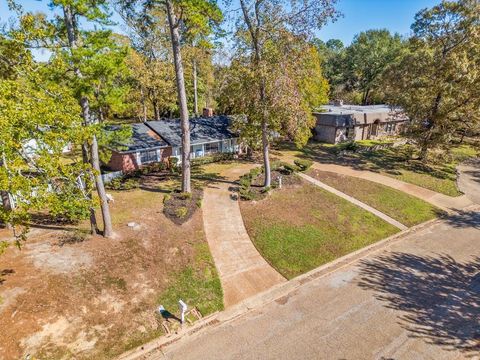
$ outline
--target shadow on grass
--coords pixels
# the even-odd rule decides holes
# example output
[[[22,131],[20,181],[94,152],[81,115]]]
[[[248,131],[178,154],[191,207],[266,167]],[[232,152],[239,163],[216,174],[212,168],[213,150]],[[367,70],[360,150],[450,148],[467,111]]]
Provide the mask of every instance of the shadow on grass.
[[[179,190],[181,186],[181,173],[154,172],[149,174],[142,175],[139,180],[140,184],[139,188],[146,191],[165,193],[169,193],[176,190]],[[208,187],[217,182],[230,183],[234,183],[218,173],[205,171],[202,165],[192,165],[191,170],[191,177],[193,186],[199,188]]]
[[[159,311],[160,317],[167,321],[174,320],[179,322],[180,323],[181,323],[181,319],[169,311],[165,309],[161,308]]]
[[[78,225],[78,221],[72,221],[44,213],[34,213],[30,215],[30,221],[28,225],[33,228],[51,230],[58,230],[73,231],[76,229],[76,225]]]
[[[295,144],[287,143],[278,144],[276,148],[279,150],[300,151],[299,157],[315,161],[326,164],[334,164],[348,166],[357,170],[366,170],[374,172],[385,172],[391,175],[401,175],[403,171],[409,171],[420,174],[428,175],[440,179],[447,179],[454,180],[456,176],[455,166],[445,166],[438,167],[423,163],[422,161],[410,159],[410,155],[404,148],[400,147],[360,152],[353,152],[341,153],[338,146],[334,145],[330,146],[320,143],[314,142],[310,142],[302,149],[295,148]]]
[[[360,265],[360,277],[359,286],[366,290],[374,290],[375,298],[385,303],[386,308],[402,311],[403,315],[399,315],[399,324],[408,331],[411,337],[423,339],[429,343],[441,346],[449,350],[459,350],[470,356],[480,351],[480,330],[479,326],[480,310],[480,258],[476,257],[472,261],[463,263],[457,261],[448,255],[426,256],[421,256],[405,253],[393,253],[388,255],[362,261]]]

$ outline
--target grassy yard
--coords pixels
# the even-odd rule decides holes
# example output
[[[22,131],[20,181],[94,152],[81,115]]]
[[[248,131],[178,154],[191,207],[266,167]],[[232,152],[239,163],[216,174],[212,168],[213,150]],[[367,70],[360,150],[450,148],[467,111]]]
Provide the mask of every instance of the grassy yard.
[[[90,359],[110,359],[127,350],[162,334],[157,308],[161,304],[172,313],[178,315],[178,300],[183,299],[190,307],[195,306],[205,315],[223,309],[223,296],[220,282],[204,235],[201,211],[197,211],[189,221],[181,226],[176,225],[163,215],[163,196],[178,185],[177,179],[163,180],[152,175],[133,190],[110,191],[115,201],[110,205],[116,237],[112,239],[86,236],[84,231],[66,232],[58,228],[35,229],[22,250],[11,247],[2,255],[0,269],[0,358],[19,358],[28,352],[38,359],[63,358]],[[201,168],[195,172],[204,176],[200,181],[206,185],[206,176],[213,176],[215,172]],[[133,229],[126,225],[133,221],[138,225]],[[79,228],[88,228],[87,224],[81,224]]]
[[[307,173],[311,176],[353,197],[365,203],[386,214],[409,227],[418,224],[436,217],[441,212],[437,208],[422,200],[398,190],[376,183],[366,180],[334,173],[321,171],[313,169]]]
[[[294,149],[291,145],[283,144],[280,148],[279,156],[307,158],[321,162],[350,166],[357,169],[373,171],[450,196],[457,196],[461,194],[456,185],[456,166],[467,158],[477,156],[478,152],[470,146],[464,145],[455,147],[448,152],[442,151],[432,152],[429,162],[425,163],[418,160],[412,160],[410,154],[411,148],[405,146],[361,152],[349,152],[345,154],[339,154],[345,145],[333,145],[311,142],[302,150]],[[376,142],[360,144],[365,147],[382,144],[387,142]]]
[[[394,234],[399,230],[368,212],[334,195],[307,183],[301,185],[276,191],[266,199],[259,202],[241,202],[242,214],[248,233],[260,252],[281,274],[290,279],[328,262]]]

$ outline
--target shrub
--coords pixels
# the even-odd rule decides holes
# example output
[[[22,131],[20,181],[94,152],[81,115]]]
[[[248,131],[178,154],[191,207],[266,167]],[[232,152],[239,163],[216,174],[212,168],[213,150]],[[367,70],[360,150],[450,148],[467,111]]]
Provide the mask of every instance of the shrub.
[[[192,193],[182,192],[177,195],[178,199],[183,200],[188,200],[192,198]]]
[[[203,165],[211,163],[215,161],[213,157],[211,156],[205,156],[207,157],[202,157],[196,158],[191,161],[192,165]]]
[[[170,194],[166,194],[163,199],[163,204],[164,204],[170,200],[171,199],[171,195]]]
[[[244,175],[239,179],[239,183],[240,187],[250,187],[251,185],[252,178],[248,175]]]
[[[112,180],[108,183],[106,184],[106,188],[112,190],[131,190],[139,187],[139,185],[138,180],[129,176],[128,177],[116,178]]]
[[[178,170],[178,162],[179,162],[178,158],[174,157],[169,157],[168,159],[168,163],[167,165],[168,169],[172,172],[177,172]]]
[[[213,161],[215,162],[220,161],[224,161],[233,160],[234,158],[234,153],[217,153],[213,155]]]
[[[201,208],[202,204],[202,199],[197,199],[196,204],[198,208]]]
[[[283,165],[283,171],[288,175],[292,174],[301,170],[295,165],[289,164],[287,163]]]
[[[281,161],[278,160],[276,161],[271,162],[270,167],[272,172],[273,171],[278,170],[284,167],[285,163]]]
[[[180,207],[175,210],[175,214],[178,218],[182,218],[186,217],[188,213],[188,209],[185,207]]]
[[[241,199],[249,201],[249,200],[253,200],[255,197],[253,193],[250,189],[251,188],[245,189],[247,188],[240,188],[239,192],[240,196]]]
[[[338,150],[341,151],[351,151],[355,152],[359,147],[359,146],[356,142],[352,141],[347,141],[349,142],[344,142],[339,144],[338,146]]]
[[[313,164],[314,163],[310,160],[306,159],[296,159],[294,162],[294,163],[300,170],[301,171],[305,171],[309,169]]]
[[[259,176],[263,171],[263,167],[257,167],[250,170],[249,175],[252,180]]]
[[[273,188],[270,186],[266,186],[268,187],[264,187],[261,191],[263,192],[261,193],[267,193]]]

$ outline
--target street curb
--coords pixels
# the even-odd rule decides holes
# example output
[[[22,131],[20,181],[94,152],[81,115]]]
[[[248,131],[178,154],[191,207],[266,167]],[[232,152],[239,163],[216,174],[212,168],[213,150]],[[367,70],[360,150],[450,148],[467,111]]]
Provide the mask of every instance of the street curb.
[[[407,236],[444,221],[444,219],[436,218],[417,225],[353,252],[301,275],[285,283],[281,283],[263,292],[253,296],[221,312],[214,313],[198,321],[192,326],[180,331],[169,337],[163,336],[143,345],[124,353],[117,357],[118,360],[127,360],[148,359],[150,356],[163,354],[162,348],[190,339],[196,335],[202,330],[206,329],[212,329],[220,325],[228,323],[251,311],[290,294],[307,283],[322,278],[378,251],[386,249],[389,246],[401,240]]]

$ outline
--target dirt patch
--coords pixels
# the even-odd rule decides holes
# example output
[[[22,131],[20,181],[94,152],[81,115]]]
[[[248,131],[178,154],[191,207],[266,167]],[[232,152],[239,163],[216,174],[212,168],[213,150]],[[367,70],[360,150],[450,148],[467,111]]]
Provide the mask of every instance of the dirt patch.
[[[271,187],[267,189],[264,187],[265,175],[262,173],[256,175],[255,169],[253,173],[253,178],[248,175],[244,176],[240,181],[240,198],[245,201],[253,200],[258,201],[263,199],[273,191],[278,191],[298,186],[301,184],[301,179],[296,174],[281,170],[275,170],[271,171]]]
[[[160,296],[168,289],[171,298],[178,302],[178,297],[171,285],[176,283],[178,275],[188,267],[194,267],[197,261],[199,245],[206,245],[200,211],[196,211],[184,226],[178,226],[163,215],[163,184],[155,184],[152,179],[146,189],[112,192],[115,200],[111,205],[112,217],[116,234],[115,239],[106,239],[99,236],[88,236],[80,241],[65,241],[65,230],[35,229],[22,250],[10,246],[0,259],[0,271],[10,270],[0,277],[0,358],[17,359],[29,354],[36,358],[45,359],[73,358],[78,359],[109,359],[134,346],[139,345],[162,333],[155,314]],[[130,222],[136,222],[140,226],[134,230],[126,225]],[[88,224],[80,224],[81,229],[88,230]],[[189,307],[198,304],[190,302]]]
[[[78,248],[62,246],[62,247],[55,246],[52,242],[39,242],[35,243],[27,243],[24,250],[27,256],[36,268],[48,270],[57,273],[68,273],[82,267],[88,267],[92,262],[92,256],[88,253]]]
[[[173,192],[165,196],[164,201],[164,215],[171,220],[176,224],[180,225],[190,220],[196,211],[196,210],[200,208],[203,195],[203,189],[194,189],[191,193]]]

